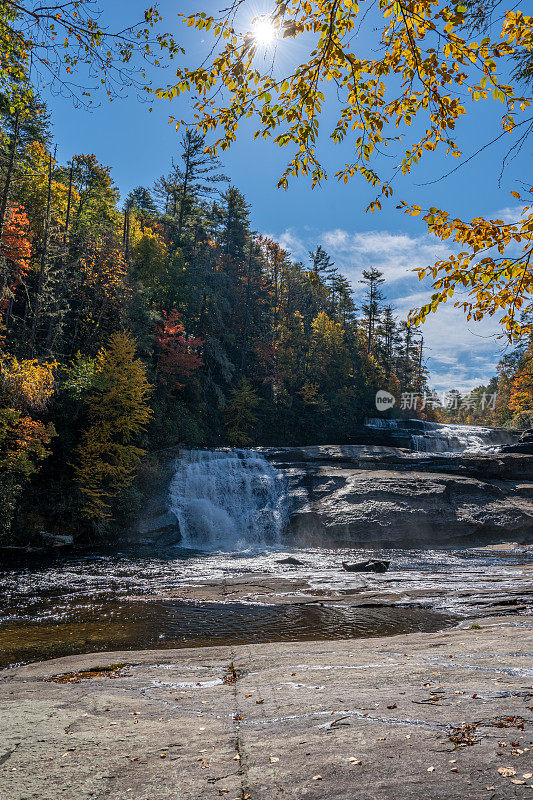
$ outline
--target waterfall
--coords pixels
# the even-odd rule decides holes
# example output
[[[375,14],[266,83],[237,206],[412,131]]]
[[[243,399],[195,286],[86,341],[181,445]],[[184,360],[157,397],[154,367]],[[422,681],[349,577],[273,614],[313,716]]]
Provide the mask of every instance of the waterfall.
[[[517,439],[517,432],[503,429],[468,425],[445,424],[416,420],[396,418],[392,419],[370,418],[365,420],[365,426],[369,428],[387,430],[391,432],[390,436],[401,435],[410,439],[412,449],[419,452],[436,453],[448,452],[453,453],[485,453],[498,452],[501,445],[514,444]]]
[[[233,551],[277,545],[288,521],[289,505],[285,476],[258,453],[250,450],[206,451],[199,450],[186,452],[175,461],[175,472],[169,488],[170,509],[178,519],[183,546],[197,549]]]
[[[414,449],[423,452],[469,452],[474,453],[493,452],[498,449],[494,442],[495,438],[490,428],[486,428],[474,426],[448,425],[438,425],[434,422],[435,428],[428,428],[423,435],[413,435]]]

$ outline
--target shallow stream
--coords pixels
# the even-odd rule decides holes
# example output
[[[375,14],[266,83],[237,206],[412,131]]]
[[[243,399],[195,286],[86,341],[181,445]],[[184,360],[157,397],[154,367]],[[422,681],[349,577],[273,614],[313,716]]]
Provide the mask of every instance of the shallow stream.
[[[52,561],[44,565],[13,568],[0,572],[0,666],[86,652],[126,649],[159,648],[317,639],[344,639],[441,629],[467,616],[473,618],[493,613],[525,611],[532,598],[531,571],[533,552],[525,548],[500,552],[476,550],[432,551],[369,551],[349,549],[320,549],[292,550],[277,548],[236,552],[202,552],[175,547],[162,554],[96,553]],[[215,598],[212,602],[177,599],[185,590],[210,584],[218,586],[245,578],[247,589],[245,600]],[[294,602],[278,590],[277,604],[265,601],[264,581],[281,578],[301,584],[314,600]],[[343,572],[342,562],[378,556],[392,559],[390,571],[381,575]],[[278,564],[288,553],[305,563],[295,567]]]

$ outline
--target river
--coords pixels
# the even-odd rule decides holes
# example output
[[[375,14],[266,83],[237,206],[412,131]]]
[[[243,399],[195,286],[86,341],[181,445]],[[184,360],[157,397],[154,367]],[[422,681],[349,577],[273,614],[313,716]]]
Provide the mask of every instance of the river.
[[[140,540],[111,550],[88,552],[38,562],[6,566],[0,573],[0,667],[83,652],[318,639],[343,639],[435,630],[491,614],[530,612],[532,596],[533,553],[530,547],[369,550],[357,547],[297,547],[285,533],[292,508],[285,475],[256,451],[190,451],[176,461],[168,492],[168,508],[178,521],[182,539],[161,549]],[[428,449],[416,438],[423,434],[441,450],[461,445],[462,449],[494,447],[494,441],[508,434],[481,429],[457,431],[457,426],[435,426],[415,421],[413,449]],[[391,560],[390,570],[384,574],[348,573],[341,564],[371,558]],[[301,563],[293,566],[278,563],[289,554]]]

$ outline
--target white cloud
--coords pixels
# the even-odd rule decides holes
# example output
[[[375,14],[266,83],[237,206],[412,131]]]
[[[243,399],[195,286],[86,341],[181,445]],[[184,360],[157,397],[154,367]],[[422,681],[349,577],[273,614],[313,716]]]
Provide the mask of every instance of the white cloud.
[[[308,253],[309,247],[305,241],[291,228],[287,228],[283,233],[277,236],[270,234],[265,234],[268,236],[278,242],[281,247],[292,255],[296,260],[306,259]]]
[[[496,214],[494,218],[502,219],[506,223],[512,223],[519,222],[524,214],[525,206],[523,205],[514,205],[516,206],[501,208]]]
[[[450,245],[439,241],[428,235],[413,237],[403,233],[396,233],[380,230],[350,233],[338,229],[322,233],[321,242],[330,253],[339,268],[352,280],[357,280],[362,270],[372,266],[383,272],[388,283],[417,277],[411,272],[414,268],[427,266],[448,256],[450,252]]]
[[[392,303],[399,317],[405,318],[410,310],[427,302],[430,292],[430,282],[420,283],[412,268],[427,266],[447,257],[455,249],[450,242],[441,242],[430,235],[412,236],[406,233],[378,230],[352,232],[338,228],[318,233],[306,230],[302,233],[289,228],[275,239],[297,259],[307,260],[307,253],[319,243],[326,249],[339,269],[351,280],[356,296],[361,294],[362,288],[359,283],[362,271],[371,267],[381,270],[386,278],[385,291],[386,299]],[[462,311],[453,307],[453,300],[429,317],[421,329],[428,347],[430,382],[437,390],[459,389],[467,390],[488,381],[494,374],[505,343],[496,338],[500,330],[496,320],[488,318],[478,323],[468,322]],[[519,208],[499,210],[498,216],[516,219],[520,212]]]
[[[423,335],[427,351],[431,385],[440,390],[456,388],[461,390],[470,389],[481,384],[486,384],[495,373],[497,364],[501,357],[506,342],[497,338],[501,329],[494,319],[486,318],[479,322],[468,322],[463,312],[450,302],[440,308],[435,314],[431,314],[419,330]],[[427,294],[418,292],[395,300],[397,312],[404,318],[410,309],[416,307],[427,298]]]
[[[388,283],[416,278],[412,270],[417,267],[424,267],[448,256],[451,248],[449,243],[442,243],[428,235],[413,237],[406,234],[379,230],[360,232],[350,232],[339,228],[316,234],[306,231],[305,236],[298,235],[293,228],[289,228],[274,238],[296,258],[305,260],[309,250],[313,250],[318,242],[326,249],[340,270],[356,285],[362,271],[372,266],[382,271]]]

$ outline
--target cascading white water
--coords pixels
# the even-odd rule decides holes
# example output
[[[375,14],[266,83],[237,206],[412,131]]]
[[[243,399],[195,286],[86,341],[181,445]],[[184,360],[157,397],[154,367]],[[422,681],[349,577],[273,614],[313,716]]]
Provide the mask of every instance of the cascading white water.
[[[230,551],[261,548],[278,545],[282,533],[288,522],[289,506],[285,475],[276,469],[260,454],[251,450],[211,451],[197,451],[186,452],[175,461],[175,473],[169,489],[170,510],[178,517],[183,547],[211,550]]]
[[[516,431],[507,431],[502,429],[478,426],[446,424],[397,418],[393,419],[370,418],[365,420],[365,426],[371,428],[384,429],[410,438],[412,447],[415,451],[431,453],[485,453],[498,452],[501,445],[516,443],[517,437]]]
[[[415,450],[422,452],[469,452],[473,453],[494,452],[499,448],[493,442],[491,429],[475,426],[447,425],[438,425],[433,422],[434,428],[427,428],[422,435],[412,435]]]
[[[393,418],[389,419],[379,418],[365,418],[364,423],[366,427],[382,429],[396,429],[404,423],[404,419],[399,419]]]

